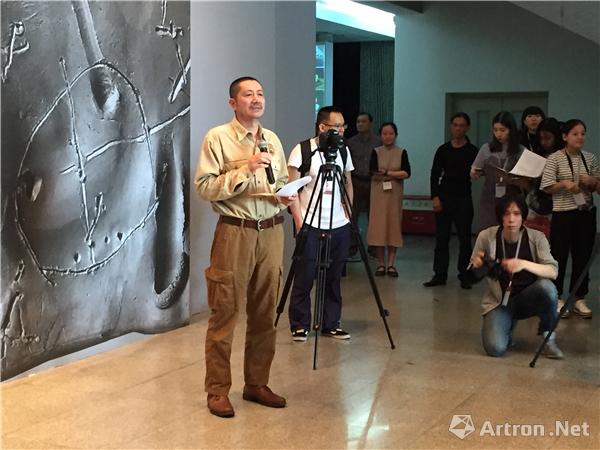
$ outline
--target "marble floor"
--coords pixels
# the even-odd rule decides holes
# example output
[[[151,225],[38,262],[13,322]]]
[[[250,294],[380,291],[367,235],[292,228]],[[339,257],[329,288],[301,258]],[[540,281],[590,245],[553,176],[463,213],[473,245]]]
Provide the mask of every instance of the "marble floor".
[[[592,272],[595,279],[589,301],[596,317],[590,321],[573,317],[560,322],[558,342],[567,357],[560,362],[540,357],[535,368],[528,367],[538,344],[535,318],[520,323],[515,332],[515,346],[502,358],[485,357],[480,342],[480,301],[484,285],[463,291],[455,278],[446,286],[426,289],[420,285],[430,277],[433,238],[409,236],[398,256],[399,279],[377,278],[396,348],[392,351],[363,269],[358,263],[349,264],[343,287],[345,305],[342,325],[353,334],[349,342],[319,338],[318,370],[312,370],[314,336],[305,343],[291,342],[286,318],[279,324],[277,350],[269,386],[288,398],[288,407],[276,411],[242,400],[243,323],[239,327],[232,357],[234,382],[230,397],[237,412],[234,419],[221,419],[209,414],[205,406],[203,346],[207,316],[196,316],[188,326],[30,376],[3,383],[0,388],[2,411],[2,448],[97,448],[133,449],[256,448],[280,449],[297,448],[380,448],[409,449],[494,448],[600,449],[600,309],[598,291],[600,262],[595,264]],[[448,430],[455,415],[471,415],[474,431],[462,439]]]

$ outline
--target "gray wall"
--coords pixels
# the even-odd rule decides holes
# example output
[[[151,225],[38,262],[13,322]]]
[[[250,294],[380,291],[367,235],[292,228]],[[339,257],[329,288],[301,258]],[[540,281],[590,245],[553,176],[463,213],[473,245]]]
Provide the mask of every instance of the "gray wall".
[[[227,103],[228,84],[238,76],[249,75],[261,80],[266,93],[267,109],[262,121],[264,126],[275,131],[280,138],[287,154],[298,141],[311,135],[314,127],[314,100],[315,2],[192,2],[191,9],[192,37],[192,70],[195,80],[192,86],[191,166],[191,268],[190,285],[192,314],[207,309],[204,270],[208,265],[213,232],[217,217],[208,203],[200,199],[194,191],[193,178],[198,159],[198,152],[205,134],[212,127],[231,120],[232,112]],[[289,260],[291,242],[287,242],[285,261]]]
[[[14,59],[2,56],[1,184],[2,200],[0,265],[0,368],[2,380],[49,360],[131,332],[159,333],[188,323],[190,306],[185,291],[189,270],[189,258],[186,246],[190,129],[188,84],[173,84],[184,71],[179,66],[175,43],[179,46],[184,65],[189,57],[189,2],[168,2],[164,21],[160,2],[39,2],[17,1],[1,3],[2,46],[15,30]],[[166,37],[156,25],[168,25],[171,20],[181,33]]]
[[[600,50],[599,46],[509,3],[503,2],[438,2],[427,4],[423,14],[407,12],[396,18],[395,77],[395,99],[394,116],[399,128],[398,142],[409,150],[413,175],[404,187],[409,194],[429,194],[429,173],[435,149],[444,141],[445,117],[445,94],[449,92],[482,92],[549,91],[549,114],[563,120],[575,117],[583,119],[588,125],[587,150],[599,154],[600,118],[599,114],[600,82],[599,68]]]

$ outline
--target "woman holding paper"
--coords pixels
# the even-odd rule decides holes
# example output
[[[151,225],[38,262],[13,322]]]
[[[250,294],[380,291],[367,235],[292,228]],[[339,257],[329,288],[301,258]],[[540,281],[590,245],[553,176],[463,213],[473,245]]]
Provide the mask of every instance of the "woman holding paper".
[[[479,212],[479,231],[496,224],[495,209],[497,201],[509,192],[519,192],[520,188],[511,184],[506,175],[516,164],[525,148],[519,144],[520,136],[514,117],[510,112],[504,111],[497,114],[492,121],[493,136],[491,141],[481,147],[471,169],[471,177],[476,180],[483,175],[485,179],[480,199]]]
[[[564,148],[550,155],[544,170],[540,188],[553,195],[553,209],[550,236],[551,250],[559,265],[558,277],[554,280],[560,297],[563,292],[563,284],[569,252],[572,257],[572,270],[569,291],[573,289],[576,281],[583,271],[591,254],[596,233],[596,208],[593,203],[593,192],[600,192],[600,166],[594,153],[581,151],[585,141],[586,127],[583,121],[573,118],[564,124],[563,131]],[[588,292],[589,274],[586,274],[582,283],[575,292],[576,300],[571,311],[582,317],[591,319],[592,313],[584,300]],[[564,304],[564,300],[559,300],[559,311]]]
[[[383,123],[378,131],[383,145],[374,149],[371,158],[370,169],[372,174],[369,223],[367,237],[368,244],[377,248],[377,255],[379,263],[375,275],[382,276],[386,274],[393,277],[399,277],[394,265],[397,248],[403,246],[402,233],[402,208],[404,179],[410,177],[411,172],[410,165],[406,151],[395,144],[398,133],[396,124],[390,122]],[[385,255],[387,247],[387,262]]]

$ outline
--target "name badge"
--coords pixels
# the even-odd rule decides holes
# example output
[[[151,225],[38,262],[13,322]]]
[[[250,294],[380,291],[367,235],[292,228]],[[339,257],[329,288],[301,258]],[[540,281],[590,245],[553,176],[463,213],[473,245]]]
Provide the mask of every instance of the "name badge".
[[[331,180],[327,180],[329,181],[325,181],[323,192],[326,195],[332,195],[333,189],[333,181]]]
[[[587,204],[587,202],[584,194],[581,192],[579,193],[573,194],[573,198],[575,202],[578,207],[586,206]]]
[[[495,188],[495,197],[498,198],[504,197],[506,194],[506,187],[504,184],[496,183]]]
[[[391,190],[392,190],[392,185],[391,181],[384,181],[382,184],[383,189],[384,191]]]
[[[507,306],[509,299],[510,299],[511,289],[509,286],[503,296],[502,302],[502,306]]]

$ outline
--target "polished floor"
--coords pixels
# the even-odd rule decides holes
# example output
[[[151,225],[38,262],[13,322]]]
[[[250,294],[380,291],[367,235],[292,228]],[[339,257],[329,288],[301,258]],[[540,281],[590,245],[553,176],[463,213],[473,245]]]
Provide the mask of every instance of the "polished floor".
[[[518,324],[514,346],[503,359],[484,356],[480,342],[480,299],[485,286],[479,285],[470,291],[461,290],[455,278],[446,286],[426,290],[420,284],[430,277],[433,238],[407,236],[405,246],[398,255],[399,279],[377,278],[385,307],[391,312],[388,320],[396,348],[392,351],[361,264],[351,263],[343,287],[345,303],[343,325],[353,336],[348,342],[319,338],[318,370],[312,370],[314,336],[305,343],[291,342],[286,318],[279,324],[277,351],[271,375],[271,387],[288,398],[288,407],[277,411],[242,400],[243,323],[239,327],[232,357],[234,382],[230,397],[237,413],[234,419],[221,419],[210,415],[205,407],[203,345],[207,316],[194,317],[192,325],[53,369],[2,384],[2,448],[116,448],[121,449],[266,448],[270,449],[311,448],[327,449],[350,448],[429,449],[462,448],[518,449],[523,448],[600,449],[600,351],[599,262],[591,269],[595,279],[589,301],[596,315],[591,321],[573,317],[560,322],[558,342],[567,357],[560,362],[540,357],[535,368],[528,367],[538,344],[535,318]],[[461,439],[448,430],[455,415],[470,415],[475,431]]]

